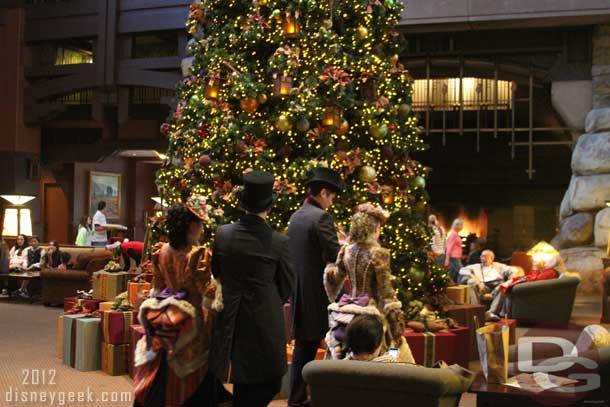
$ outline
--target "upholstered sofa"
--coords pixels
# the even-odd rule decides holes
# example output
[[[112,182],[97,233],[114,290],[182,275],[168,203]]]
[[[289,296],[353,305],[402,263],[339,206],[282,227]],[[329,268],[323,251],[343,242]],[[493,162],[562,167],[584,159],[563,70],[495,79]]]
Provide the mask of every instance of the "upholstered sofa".
[[[579,277],[563,274],[559,278],[547,280],[530,282],[516,285],[509,291],[510,305],[508,314],[510,319],[515,319],[520,323],[536,323],[541,322],[550,323],[558,325],[567,325],[570,320],[574,304],[577,288],[580,283]]]
[[[70,253],[71,257],[72,268],[65,271],[61,271],[55,268],[44,269],[41,271],[42,289],[42,301],[44,305],[58,305],[63,304],[63,299],[66,297],[74,296],[78,290],[87,290],[91,289],[91,277],[93,272],[103,269],[106,264],[112,259],[112,253],[104,248],[97,247],[67,246],[62,245],[60,250]]]
[[[325,360],[309,362],[303,370],[304,380],[310,385],[312,407],[327,407],[348,406],[352,407],[391,406],[405,405],[422,407],[429,406],[456,406],[462,393],[467,391],[471,382],[446,369],[436,369],[404,364]]]

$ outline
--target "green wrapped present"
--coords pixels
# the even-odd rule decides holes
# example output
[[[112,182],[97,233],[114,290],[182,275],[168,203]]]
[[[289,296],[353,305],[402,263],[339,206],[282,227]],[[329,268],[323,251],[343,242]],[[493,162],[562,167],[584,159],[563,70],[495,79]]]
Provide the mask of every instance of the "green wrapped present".
[[[114,376],[127,374],[128,368],[128,353],[130,348],[130,344],[113,345],[115,344],[102,343],[102,370],[108,374]]]
[[[105,301],[110,301],[114,300],[116,296],[126,291],[130,274],[126,272],[115,272],[99,271],[94,273],[93,274],[93,296],[96,300]]]
[[[81,318],[76,320],[76,351],[74,367],[81,371],[92,371],[101,369],[101,318]]]
[[[72,315],[63,315],[61,319],[63,337],[62,340],[62,358],[63,364],[73,367],[75,366],[76,342],[76,321],[85,316],[82,314],[74,314]]]

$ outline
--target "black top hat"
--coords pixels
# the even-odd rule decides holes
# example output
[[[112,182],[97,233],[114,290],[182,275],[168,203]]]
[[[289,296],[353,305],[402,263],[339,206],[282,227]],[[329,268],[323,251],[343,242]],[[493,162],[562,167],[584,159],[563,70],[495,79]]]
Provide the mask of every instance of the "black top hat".
[[[278,197],[278,193],[272,190],[275,182],[273,174],[262,171],[254,170],[244,175],[243,179],[244,187],[241,196],[241,207],[249,212],[256,213],[264,212],[270,208]]]
[[[346,185],[342,180],[339,173],[329,168],[323,167],[316,167],[314,170],[314,174],[312,178],[308,181],[306,185],[309,185],[313,183],[321,183],[328,187],[338,194],[342,192]]]

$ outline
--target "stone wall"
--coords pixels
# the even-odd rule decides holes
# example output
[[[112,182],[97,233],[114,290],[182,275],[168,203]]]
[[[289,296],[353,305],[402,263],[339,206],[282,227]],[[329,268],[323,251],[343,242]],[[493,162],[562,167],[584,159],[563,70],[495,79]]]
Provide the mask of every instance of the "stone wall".
[[[610,199],[610,26],[602,25],[595,28],[593,39],[593,66],[592,71],[593,109],[587,116],[585,124],[585,133],[578,140],[573,152],[571,165],[573,174],[568,188],[561,204],[560,213],[561,228],[559,234],[554,240],[554,244],[558,247],[569,271],[579,273],[582,278],[582,282],[579,288],[580,292],[587,294],[601,292],[601,273],[603,269],[602,258],[607,256],[608,236],[610,229],[610,207],[605,206]]]

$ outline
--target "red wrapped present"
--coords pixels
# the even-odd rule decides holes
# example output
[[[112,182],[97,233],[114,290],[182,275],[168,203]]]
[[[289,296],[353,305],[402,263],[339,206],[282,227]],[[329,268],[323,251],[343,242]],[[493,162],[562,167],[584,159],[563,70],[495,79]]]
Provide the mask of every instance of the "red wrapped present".
[[[137,316],[135,311],[120,311],[111,310],[102,312],[102,341],[108,344],[125,344],[129,343],[129,332],[130,326],[134,324],[137,320]]]
[[[494,324],[498,326],[503,326],[505,325],[509,327],[509,345],[514,345],[516,342],[516,332],[517,320],[513,319],[500,319],[502,320],[495,322],[491,322]]]
[[[128,359],[129,375],[132,379],[135,377],[134,354],[136,347],[137,342],[144,336],[144,328],[140,325],[132,325],[129,327],[130,341],[130,350],[128,354]]]
[[[455,363],[465,368],[469,368],[470,352],[470,328],[465,326],[461,326],[450,330],[456,336],[455,347]]]
[[[73,308],[77,305],[79,305],[91,312],[96,311],[99,307],[101,301],[92,299],[82,299],[75,297],[64,297],[64,312],[66,312]]]
[[[438,361],[442,360],[450,365],[455,363],[456,343],[456,335],[451,332],[441,332],[433,333],[429,332],[419,333],[406,331],[403,335],[407,341],[416,363],[423,366],[432,367]]]
[[[451,318],[458,322],[460,326],[466,326],[470,328],[470,360],[478,360],[479,356],[475,332],[476,328],[474,320],[477,318],[480,325],[484,325],[485,319],[485,305],[465,304],[463,305],[448,305],[444,307],[446,314],[446,316]]]

